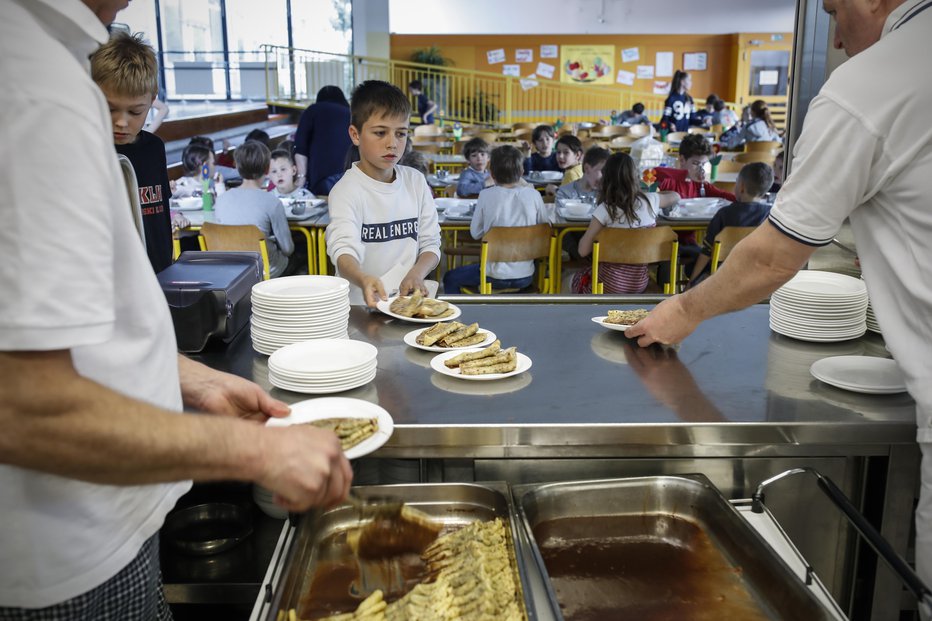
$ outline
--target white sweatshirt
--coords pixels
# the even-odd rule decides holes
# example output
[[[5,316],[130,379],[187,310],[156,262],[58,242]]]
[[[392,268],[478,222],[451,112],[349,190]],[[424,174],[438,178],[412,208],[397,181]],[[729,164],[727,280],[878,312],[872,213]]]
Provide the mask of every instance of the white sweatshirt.
[[[424,176],[415,169],[399,165],[395,167],[395,179],[390,183],[377,181],[358,169],[358,162],[354,164],[332,189],[328,198],[330,222],[326,230],[327,253],[335,266],[340,256],[348,255],[356,259],[365,273],[379,277],[396,267],[406,272],[412,268],[421,253],[430,252],[440,257],[440,231],[435,204]],[[350,285],[350,300],[351,304],[365,304],[360,287]]]

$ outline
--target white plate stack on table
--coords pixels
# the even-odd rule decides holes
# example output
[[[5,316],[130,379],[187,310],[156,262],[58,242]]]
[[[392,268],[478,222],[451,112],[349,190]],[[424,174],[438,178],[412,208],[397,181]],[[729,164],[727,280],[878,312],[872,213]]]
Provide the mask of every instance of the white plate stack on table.
[[[311,339],[346,339],[350,307],[348,281],[339,277],[305,275],[276,278],[256,284],[252,291],[252,308],[251,331],[254,349],[259,353],[270,355],[283,346]]]
[[[773,331],[788,337],[814,342],[830,342],[847,340],[862,336],[866,330],[866,313],[868,298],[866,287],[863,281],[846,275],[821,271],[807,270],[800,272],[771,296],[770,305],[770,326]]]
[[[371,382],[377,371],[377,349],[369,343],[347,339],[319,339],[294,343],[281,348],[271,355],[268,362],[269,380],[273,386],[290,391],[311,394],[334,393],[352,389]]]
[[[881,335],[881,330],[878,322],[875,315],[871,304],[868,304],[866,314],[866,326],[867,330]]]

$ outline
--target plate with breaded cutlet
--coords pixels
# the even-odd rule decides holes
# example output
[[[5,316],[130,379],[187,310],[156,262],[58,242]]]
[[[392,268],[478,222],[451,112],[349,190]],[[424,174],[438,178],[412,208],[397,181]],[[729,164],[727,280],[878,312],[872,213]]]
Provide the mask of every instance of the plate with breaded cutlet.
[[[291,414],[283,418],[271,418],[265,424],[270,427],[282,427],[294,425],[311,425],[334,432],[340,441],[347,459],[353,459],[369,454],[383,445],[392,436],[394,424],[392,417],[384,408],[364,400],[339,397],[328,397],[307,400],[291,404]]]
[[[599,316],[590,318],[592,321],[609,329],[623,332],[643,319],[647,317],[649,311],[645,309],[637,309],[633,310],[609,310],[607,316]]]
[[[411,296],[400,296],[386,300],[380,300],[376,307],[381,312],[401,320],[417,323],[436,323],[442,320],[451,320],[460,316],[462,312],[460,308],[448,302],[426,297],[419,291],[415,291]]]
[[[457,321],[451,322],[440,322],[430,327],[411,331],[405,335],[404,342],[410,346],[427,351],[440,352],[487,346],[496,340],[496,336],[493,332],[479,328],[478,323],[467,325]]]
[[[495,380],[513,376],[524,372],[531,368],[532,363],[529,357],[517,351],[514,346],[503,350],[500,341],[496,340],[490,346],[480,349],[471,349],[441,353],[430,361],[432,369],[444,375],[466,380],[481,381]]]

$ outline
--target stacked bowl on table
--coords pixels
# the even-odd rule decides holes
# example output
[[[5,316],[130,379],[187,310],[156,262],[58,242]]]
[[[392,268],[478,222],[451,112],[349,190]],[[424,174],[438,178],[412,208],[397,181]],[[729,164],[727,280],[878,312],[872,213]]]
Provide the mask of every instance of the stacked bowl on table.
[[[377,348],[369,343],[346,339],[319,339],[290,344],[275,351],[268,360],[269,380],[273,386],[290,391],[311,394],[333,393],[352,389],[370,382],[375,377],[377,369]]]
[[[868,303],[868,295],[864,281],[846,275],[822,271],[806,270],[800,272],[770,297],[770,327],[775,332],[796,339],[815,342],[832,342],[861,337],[866,331],[866,311]]]
[[[350,307],[349,298],[349,283],[345,279],[329,276],[304,275],[278,278],[256,284],[252,291],[252,308],[251,331],[254,349],[259,353],[270,355],[283,346],[311,339],[346,339]]]

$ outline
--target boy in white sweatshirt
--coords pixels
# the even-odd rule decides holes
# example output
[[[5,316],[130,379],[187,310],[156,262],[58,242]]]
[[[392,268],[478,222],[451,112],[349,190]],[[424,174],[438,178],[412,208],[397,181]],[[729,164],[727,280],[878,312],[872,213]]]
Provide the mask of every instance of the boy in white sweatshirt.
[[[407,295],[417,289],[427,294],[423,279],[438,265],[440,254],[440,231],[435,204],[424,176],[415,169],[397,165],[404,152],[409,130],[410,104],[405,94],[396,87],[386,82],[371,80],[359,85],[352,94],[350,137],[361,156],[329,193],[330,222],[326,231],[327,251],[339,274],[351,282],[350,298],[351,304],[364,304],[373,307],[396,287],[400,295]],[[399,280],[391,274],[404,274]]]

